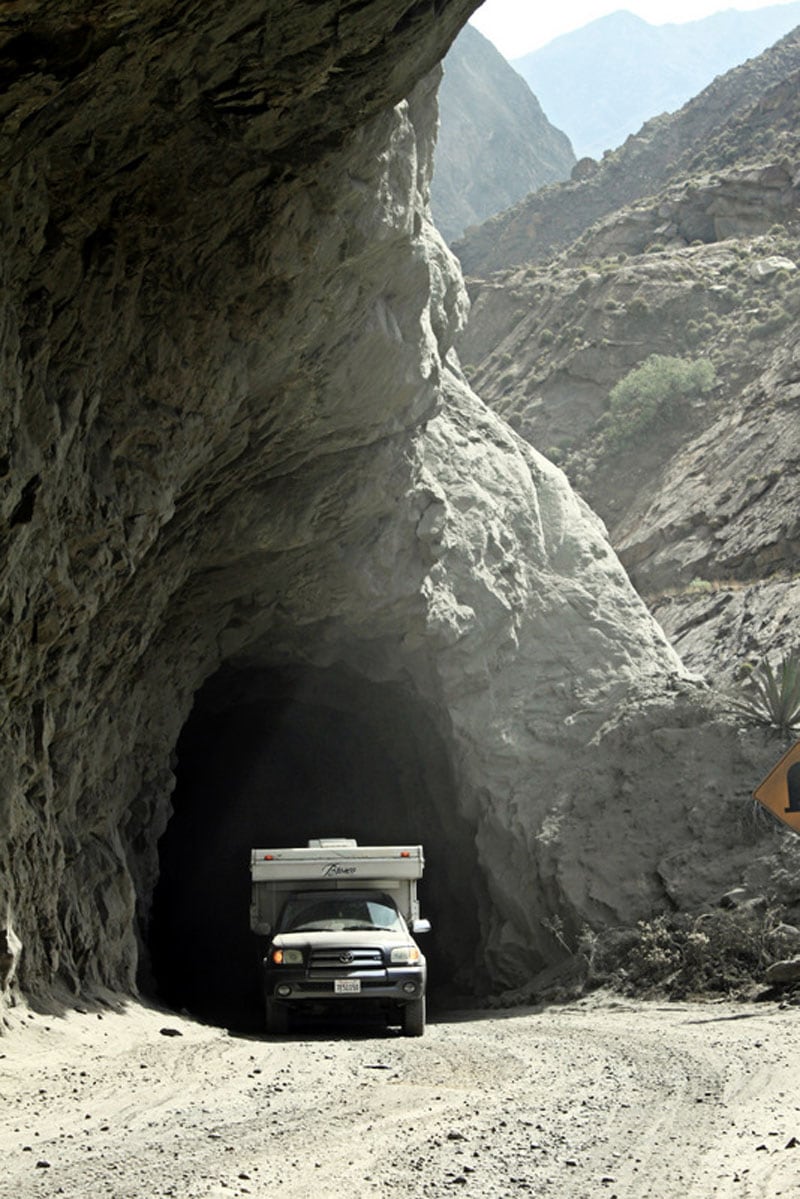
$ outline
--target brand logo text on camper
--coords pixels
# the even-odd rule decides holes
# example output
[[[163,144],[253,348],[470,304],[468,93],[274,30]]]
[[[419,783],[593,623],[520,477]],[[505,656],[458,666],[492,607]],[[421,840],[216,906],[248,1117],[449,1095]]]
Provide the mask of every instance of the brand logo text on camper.
[[[351,875],[356,874],[356,866],[348,866],[336,863],[333,863],[326,866],[323,871],[323,877],[333,877]]]

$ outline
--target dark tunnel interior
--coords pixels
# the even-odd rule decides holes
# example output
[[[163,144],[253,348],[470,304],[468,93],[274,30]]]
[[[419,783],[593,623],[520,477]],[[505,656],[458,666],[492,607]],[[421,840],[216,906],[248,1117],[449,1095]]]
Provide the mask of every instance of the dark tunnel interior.
[[[178,743],[174,811],[159,845],[159,873],[148,930],[149,972],[141,986],[167,1005],[232,1029],[253,1031],[263,1026],[263,1005],[259,988],[259,962],[267,943],[249,929],[250,848],[304,846],[313,837],[348,836],[363,844],[422,843],[426,855],[425,873],[419,888],[422,912],[433,924],[421,943],[429,964],[429,1005],[448,1006],[481,989],[481,913],[486,906],[471,826],[458,815],[454,771],[432,710],[400,684],[375,683],[342,668],[235,671],[225,667],[202,687]]]

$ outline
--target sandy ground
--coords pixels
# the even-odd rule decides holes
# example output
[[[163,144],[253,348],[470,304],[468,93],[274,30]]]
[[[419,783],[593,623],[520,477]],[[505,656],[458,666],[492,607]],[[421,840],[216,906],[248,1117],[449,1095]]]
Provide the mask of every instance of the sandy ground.
[[[800,1195],[800,1013],[766,1005],[631,1003],[598,995],[564,1007],[441,1018],[418,1040],[379,1030],[328,1028],[276,1040],[239,1036],[133,1003],[120,1012],[73,1012],[62,1018],[15,1014],[13,1029],[0,1039],[0,1197],[7,1199],[61,1195],[71,1199],[236,1196],[328,1197],[466,1195],[707,1199],[712,1196],[763,1199]]]

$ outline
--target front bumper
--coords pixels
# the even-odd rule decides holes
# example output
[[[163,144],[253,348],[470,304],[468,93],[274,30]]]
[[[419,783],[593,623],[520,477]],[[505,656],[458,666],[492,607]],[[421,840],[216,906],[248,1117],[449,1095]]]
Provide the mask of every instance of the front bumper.
[[[386,1000],[401,1003],[421,998],[425,994],[426,974],[424,967],[406,966],[386,969],[380,972],[346,971],[337,972],[335,977],[311,977],[303,967],[274,967],[265,960],[263,970],[263,987],[265,997],[288,1003],[308,1001],[323,1002]],[[336,982],[359,983],[359,988],[337,989]]]

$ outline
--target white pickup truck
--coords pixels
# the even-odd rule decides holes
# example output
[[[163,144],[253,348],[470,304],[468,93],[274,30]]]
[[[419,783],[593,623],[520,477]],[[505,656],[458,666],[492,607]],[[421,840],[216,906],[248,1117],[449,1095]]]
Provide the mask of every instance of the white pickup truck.
[[[422,846],[358,846],[354,840],[338,838],[311,840],[306,848],[253,849],[251,853],[251,930],[270,939],[262,967],[267,1031],[274,1034],[287,1033],[292,1010],[315,1011],[367,1004],[384,1012],[390,1023],[398,1023],[406,1036],[422,1036],[426,1019],[426,961],[413,937],[430,929],[429,922],[420,918],[416,884],[424,869]]]

